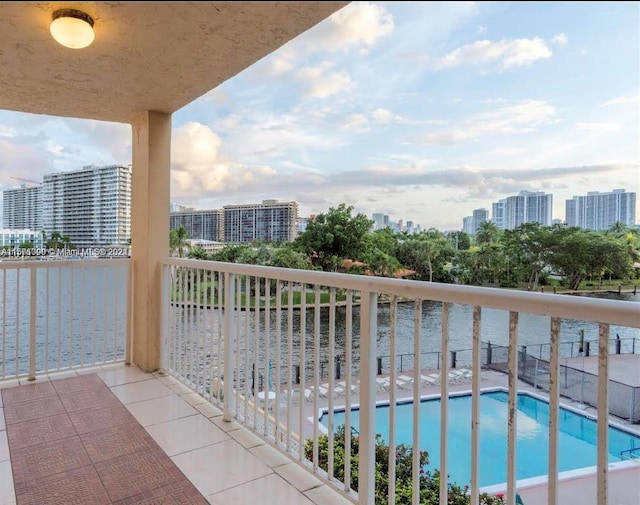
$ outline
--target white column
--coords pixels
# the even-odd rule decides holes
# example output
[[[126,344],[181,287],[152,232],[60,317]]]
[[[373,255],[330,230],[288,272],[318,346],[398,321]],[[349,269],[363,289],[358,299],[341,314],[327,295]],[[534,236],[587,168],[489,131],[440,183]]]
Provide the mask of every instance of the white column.
[[[151,111],[145,111],[137,116],[132,124],[133,143],[131,243],[131,251],[133,263],[132,334],[132,362],[145,371],[151,371],[160,367],[161,330],[161,279],[162,275],[161,260],[169,255],[169,221],[171,114]]]

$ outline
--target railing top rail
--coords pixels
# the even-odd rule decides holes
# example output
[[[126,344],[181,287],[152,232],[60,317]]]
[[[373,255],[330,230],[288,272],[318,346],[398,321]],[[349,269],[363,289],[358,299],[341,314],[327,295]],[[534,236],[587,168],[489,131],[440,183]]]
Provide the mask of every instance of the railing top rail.
[[[89,266],[109,266],[130,265],[132,260],[129,258],[101,258],[99,259],[85,259],[63,260],[56,260],[42,261],[38,260],[24,261],[0,261],[0,270],[12,270],[36,268],[53,268],[66,267],[79,268]]]
[[[268,278],[272,279],[368,292],[380,292],[410,299],[433,300],[519,312],[584,321],[600,322],[623,326],[640,328],[640,311],[635,303],[589,298],[470,286],[466,286],[420,281],[384,278],[338,273],[334,273],[198,260],[189,260],[177,258],[165,258],[164,264],[182,267]]]

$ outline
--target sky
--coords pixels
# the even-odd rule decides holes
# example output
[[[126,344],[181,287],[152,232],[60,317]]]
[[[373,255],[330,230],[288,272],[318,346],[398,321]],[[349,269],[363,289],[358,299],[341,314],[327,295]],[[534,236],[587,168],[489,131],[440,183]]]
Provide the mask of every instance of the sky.
[[[323,212],[344,202],[370,217],[373,212],[443,230],[461,229],[463,216],[522,190],[553,193],[553,218],[565,219],[565,199],[591,192],[622,188],[640,193],[640,3],[627,2],[354,2],[173,115],[171,201],[204,209],[271,199],[299,202],[301,217]],[[0,190],[15,187],[22,182],[11,177],[38,180],[52,171],[77,169],[90,164],[131,163],[131,131],[128,125],[0,111]]]

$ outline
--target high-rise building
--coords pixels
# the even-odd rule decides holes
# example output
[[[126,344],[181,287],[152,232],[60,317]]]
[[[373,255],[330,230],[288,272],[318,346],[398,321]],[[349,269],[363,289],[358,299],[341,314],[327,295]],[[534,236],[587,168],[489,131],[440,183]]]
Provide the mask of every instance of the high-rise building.
[[[379,213],[372,213],[373,227],[374,230],[379,230],[389,226],[389,216],[385,214]]]
[[[472,236],[475,232],[473,230],[473,216],[467,216],[463,218],[463,231],[468,234]]]
[[[506,222],[505,221],[505,215],[506,199],[503,199],[498,202],[492,203],[492,221],[498,229],[503,230],[505,229]]]
[[[494,222],[499,229],[513,229],[525,223],[532,222],[536,222],[544,226],[551,226],[552,218],[552,201],[553,195],[540,192],[521,191],[517,195],[508,197],[493,204],[492,207],[494,218]]]
[[[89,165],[80,170],[56,173],[45,175],[42,192],[43,206],[43,230],[50,236],[54,231],[67,236],[75,247],[84,247],[111,245],[127,245],[131,232],[131,166],[112,165],[108,166],[97,166]]]
[[[636,192],[627,193],[624,189],[615,189],[609,193],[588,192],[586,196],[575,196],[571,199],[566,201],[566,224],[571,227],[575,226],[596,231],[605,231],[618,221],[628,227],[635,227],[636,197]]]
[[[29,187],[23,184],[20,188],[3,191],[3,228],[8,229],[25,229],[39,231],[43,230],[42,213],[42,186],[40,185]]]
[[[298,206],[297,202],[280,202],[276,200],[263,200],[262,204],[228,205],[223,207],[224,215],[224,234],[226,242],[251,242],[255,240],[268,241],[293,241],[297,235]]]
[[[183,226],[186,230],[189,238],[193,240],[200,240],[220,242],[224,240],[224,214],[223,210],[184,210],[170,213],[170,229],[173,230]],[[188,206],[184,208],[190,209]]]
[[[195,208],[188,206],[180,204],[174,203],[170,203],[169,207],[170,213],[179,212],[193,211],[196,209]]]
[[[472,214],[472,216],[467,216],[463,218],[463,231],[470,235],[475,235],[479,228],[482,223],[488,221],[489,217],[489,213],[487,209],[475,209]]]
[[[473,234],[475,235],[480,227],[481,224],[489,220],[489,213],[488,209],[480,208],[482,209],[475,209],[472,214],[472,218]]]

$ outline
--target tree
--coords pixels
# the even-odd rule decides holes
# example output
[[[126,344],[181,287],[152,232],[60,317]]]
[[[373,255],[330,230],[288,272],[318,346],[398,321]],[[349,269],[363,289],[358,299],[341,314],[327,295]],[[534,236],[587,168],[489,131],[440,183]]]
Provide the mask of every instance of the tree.
[[[451,232],[447,232],[445,236],[453,249],[458,250],[468,250],[471,245],[471,240],[469,234],[463,231],[455,231]]]
[[[47,241],[46,243],[46,247],[52,249],[59,249],[62,244],[62,237],[60,233],[56,231],[52,232],[50,237]],[[46,235],[47,234],[43,235],[43,240]]]
[[[396,494],[395,505],[410,505],[412,501],[412,475],[413,449],[407,445],[401,444],[396,447],[396,471],[395,488]],[[383,442],[381,436],[377,434],[375,446],[375,505],[388,505],[389,473],[389,446]],[[426,451],[420,451],[419,459],[420,463],[420,497],[419,504],[424,505],[439,505],[439,497],[440,475],[436,469],[433,473],[424,470],[424,466],[428,464],[428,455]],[[336,431],[334,438],[334,476],[340,482],[344,481],[345,451],[345,432],[344,425],[340,425]],[[355,434],[351,435],[350,485],[351,489],[358,491],[359,445],[359,437]],[[468,505],[470,501],[468,490],[454,483],[448,483],[448,505]],[[318,442],[318,464],[323,470],[328,471],[328,435],[320,435]],[[500,505],[504,502],[499,498],[483,493],[480,497],[480,505]],[[304,446],[305,457],[309,460],[313,460],[313,439],[307,439]]]
[[[20,244],[20,246],[21,249],[33,249],[34,247],[34,246],[33,242],[29,241],[26,241]]]
[[[179,257],[182,258],[184,254],[184,250],[187,246],[188,233],[186,229],[182,226],[170,231],[169,239],[170,245],[170,249],[172,253],[177,252]]]
[[[497,242],[500,235],[500,231],[493,221],[483,221],[476,232],[475,239],[475,243],[479,245],[485,244],[489,244]]]
[[[196,246],[198,247],[191,248],[188,253],[188,257],[191,258],[201,260],[206,260],[210,259],[210,255],[206,253],[204,249],[200,246]]]
[[[309,257],[313,265],[319,267],[324,271],[336,271],[343,259],[362,260],[366,249],[366,243],[365,239],[372,225],[372,221],[368,219],[366,215],[360,213],[352,217],[353,207],[342,203],[336,208],[331,207],[326,214],[319,214],[315,220],[309,222],[304,232],[295,239],[294,248]]]

